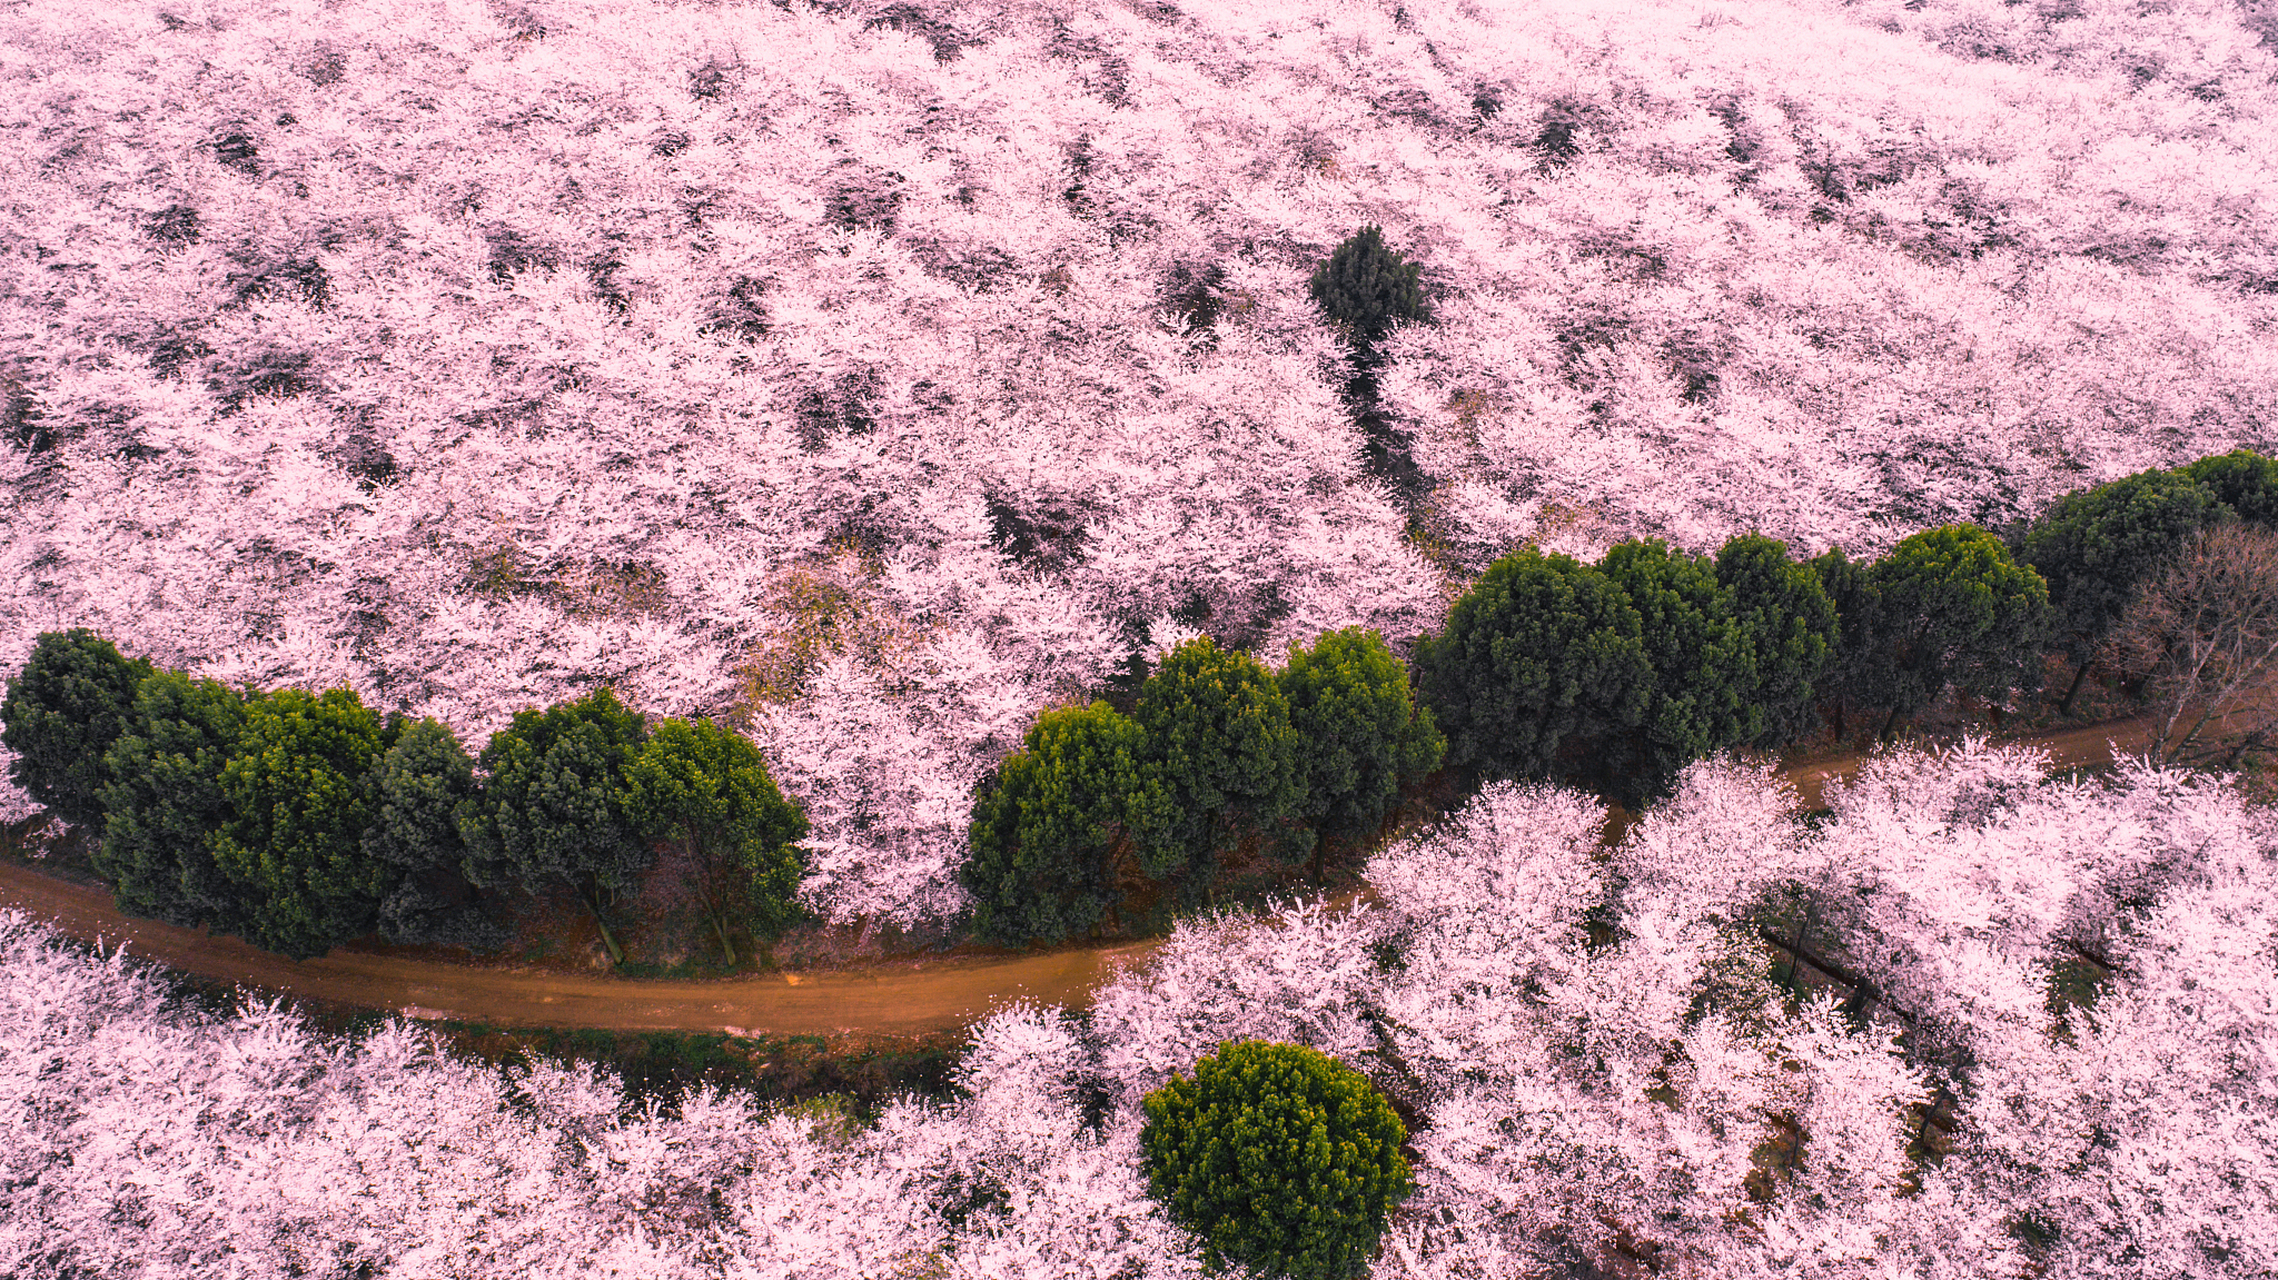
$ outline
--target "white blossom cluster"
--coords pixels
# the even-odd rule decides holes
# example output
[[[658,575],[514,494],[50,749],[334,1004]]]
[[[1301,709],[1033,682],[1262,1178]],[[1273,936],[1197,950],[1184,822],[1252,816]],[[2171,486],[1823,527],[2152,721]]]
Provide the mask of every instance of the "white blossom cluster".
[[[1562,790],[1492,784],[1443,826],[1408,838],[1369,865],[1377,904],[1186,924],[1148,964],[1108,985],[1087,1015],[1010,1005],[977,1026],[951,1102],[897,1102],[866,1128],[798,1108],[764,1116],[734,1094],[699,1093],[673,1111],[628,1108],[614,1084],[584,1068],[541,1063],[504,1077],[446,1056],[401,1023],[352,1045],[319,1037],[273,1006],[220,1018],[185,1009],[121,959],[72,952],[17,914],[0,920],[0,1275],[173,1276],[1094,1277],[1200,1274],[1193,1244],[1151,1203],[1138,1168],[1139,1098],[1227,1038],[1308,1043],[1368,1074],[1411,1117],[1417,1193],[1395,1213],[1375,1277],[1518,1277],[1643,1264],[1681,1277],[2256,1277],[2278,1261],[2278,826],[2224,784],[2131,766],[2107,781],[2050,780],[2033,753],[1971,745],[1877,759],[1810,824],[1774,774],[1707,762],[1610,849],[1597,803]],[[1766,904],[1799,895],[1818,905],[1797,949],[1848,976],[1799,999],[1752,928]],[[2058,972],[2094,956],[2094,996],[2056,1000]]]

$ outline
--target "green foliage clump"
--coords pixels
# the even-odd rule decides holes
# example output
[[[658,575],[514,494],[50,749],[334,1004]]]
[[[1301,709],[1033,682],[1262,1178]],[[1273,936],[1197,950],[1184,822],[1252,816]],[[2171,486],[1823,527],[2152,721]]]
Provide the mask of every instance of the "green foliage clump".
[[[1339,325],[1363,360],[1371,358],[1396,322],[1424,323],[1432,318],[1421,288],[1421,267],[1385,244],[1380,227],[1368,224],[1346,239],[1311,276],[1310,295],[1331,321]]]
[[[1166,844],[1182,853],[1189,893],[1202,886],[1220,848],[1247,838],[1263,838],[1269,851],[1286,856],[1294,845],[1282,823],[1297,816],[1306,794],[1299,763],[1303,745],[1291,723],[1289,704],[1272,673],[1245,652],[1220,650],[1207,636],[1176,647],[1140,689],[1134,717],[1145,732],[1152,763],[1168,792],[1171,814]]]
[[[296,959],[310,958],[374,929],[379,904],[399,877],[391,866],[364,853],[361,840],[373,808],[365,780],[389,745],[381,720],[348,689],[334,689],[319,695],[285,688],[248,700],[243,731],[220,777],[232,811],[214,847],[215,860],[251,903],[242,936],[256,945]]]
[[[505,936],[474,904],[462,870],[467,851],[456,821],[457,810],[479,794],[472,760],[448,727],[431,718],[397,727],[395,740],[376,765],[367,783],[372,791],[372,819],[360,842],[366,856],[397,869],[401,879],[378,909],[381,936],[393,943],[457,945],[485,951],[501,944]]]
[[[1876,638],[1882,629],[1880,595],[1869,572],[1872,562],[1851,560],[1838,546],[1804,563],[1814,574],[1837,615],[1837,638],[1819,689],[1823,701],[1834,708],[1836,734],[1844,733],[1846,710],[1874,706],[1882,682],[1882,667],[1877,658]]]
[[[2239,449],[2229,453],[2202,458],[2179,469],[2180,474],[2203,486],[2239,519],[2250,524],[2278,527],[2278,461],[2251,450]]]
[[[796,894],[804,872],[803,855],[796,845],[809,828],[803,812],[777,789],[757,748],[741,735],[710,720],[670,718],[661,722],[626,768],[625,808],[641,835],[672,840],[685,860],[689,878],[732,965],[736,963],[731,926],[739,922],[759,937],[775,937],[798,917]]]
[[[1818,726],[1817,697],[1841,642],[1841,620],[1821,578],[1812,565],[1795,562],[1784,542],[1752,533],[1729,539],[1716,557],[1715,572],[1735,620],[1750,637],[1757,664],[1757,680],[1749,700],[1760,712],[1762,725],[1750,744],[1768,748],[1783,747],[1808,735]]]
[[[211,679],[194,679],[177,671],[156,671],[139,684],[125,731],[106,753],[105,766],[110,779],[99,794],[105,815],[103,840],[89,860],[98,874],[111,883],[121,912],[185,926],[205,925],[234,935],[246,929],[251,904],[214,858],[214,845],[234,812],[222,781],[223,768],[237,752],[247,716],[244,696]]]
[[[607,907],[654,858],[626,806],[626,770],[643,745],[646,730],[639,715],[621,706],[610,689],[602,688],[585,698],[556,704],[544,711],[523,710],[485,746],[479,762],[488,780],[481,797],[461,805],[456,818],[468,850],[464,874],[478,888],[512,882],[534,890],[556,885],[571,888],[593,915],[613,963],[621,963],[624,955],[602,917]]]
[[[2026,528],[2015,546],[2017,562],[2037,572],[2047,584],[2057,639],[2077,670],[2064,704],[2068,712],[2089,662],[2127,606],[2139,583],[2170,559],[2193,535],[2231,515],[2211,487],[2193,478],[2186,470],[2151,470],[2066,495]],[[2225,478],[2244,475],[2247,468],[2209,467],[2209,472]]]
[[[2048,587],[2036,571],[2013,562],[2000,539],[1975,525],[1953,525],[1921,532],[1902,541],[1866,572],[1879,606],[1866,667],[1879,704],[1891,708],[1885,734],[1900,716],[1915,714],[1951,685],[1987,699],[2038,686],[2038,659],[2051,622]]]
[[[1197,1063],[1193,1077],[1176,1077],[1146,1097],[1141,1144],[1151,1191],[1176,1219],[1203,1238],[1210,1267],[1242,1266],[1278,1276],[1338,1278],[1360,1275],[1377,1247],[1389,1213],[1414,1187],[1402,1148],[1407,1132],[1385,1098],[1360,1074],[1307,1047],[1250,1041],[1224,1044]]]
[[[1103,702],[1046,712],[1026,735],[1024,749],[1008,758],[976,802],[970,832],[970,852],[958,875],[977,903],[972,924],[979,935],[998,944],[1053,943],[1092,932],[1115,904],[1119,871],[1127,860],[1138,874],[1161,877],[1184,862],[1184,854],[1163,840],[1172,825],[1170,792],[1153,762],[1145,729]]]
[[[11,777],[35,800],[74,825],[96,828],[104,818],[100,792],[109,779],[104,755],[124,732],[132,715],[137,688],[154,669],[146,659],[126,660],[110,642],[83,628],[41,634],[24,668],[7,683],[5,700],[0,700],[0,741],[18,756],[11,766]]]
[[[1376,631],[1353,627],[1321,634],[1310,649],[1293,645],[1278,679],[1300,747],[1299,768],[1306,794],[1300,808],[1315,828],[1316,876],[1322,851],[1330,840],[1357,841],[1376,833],[1399,799],[1400,788],[1437,770],[1447,748],[1428,708],[1416,707],[1411,697],[1407,670]]]
[[[1629,800],[1657,792],[1686,765],[1721,749],[1754,739],[1763,732],[1766,717],[1754,699],[1760,679],[1753,632],[1736,619],[1712,561],[1670,549],[1656,538],[1618,543],[1601,559],[1600,571],[1621,591],[1640,622],[1640,635],[1651,673],[1643,713],[1633,732],[1611,736],[1599,761]]]
[[[1445,630],[1419,645],[1415,669],[1422,698],[1447,736],[1449,761],[1492,775],[1550,775],[1569,739],[1633,728],[1642,722],[1650,697],[1653,668],[1642,636],[1642,620],[1621,587],[1596,567],[1528,547],[1496,561],[1453,607]]]

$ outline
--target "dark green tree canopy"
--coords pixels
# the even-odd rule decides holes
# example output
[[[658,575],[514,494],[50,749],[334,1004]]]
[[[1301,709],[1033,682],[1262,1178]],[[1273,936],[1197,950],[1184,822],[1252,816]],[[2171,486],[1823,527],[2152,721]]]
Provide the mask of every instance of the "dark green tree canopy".
[[[1453,606],[1445,631],[1418,647],[1417,670],[1421,698],[1447,736],[1450,761],[1493,775],[1548,776],[1568,738],[1633,728],[1641,723],[1651,695],[1653,670],[1642,635],[1642,621],[1622,589],[1597,568],[1529,547],[1495,562]]]
[[[2240,519],[2249,523],[2278,527],[2278,461],[2249,449],[2238,449],[2229,453],[2200,459],[2179,469],[2181,474],[2202,485]]]
[[[1293,646],[1278,682],[1290,709],[1291,723],[1303,747],[1298,760],[1307,795],[1301,809],[1323,838],[1360,839],[1374,832],[1397,803],[1400,787],[1437,770],[1447,746],[1429,711],[1412,703],[1407,669],[1376,631],[1353,627],[1321,634],[1310,648]]]
[[[1613,739],[1627,749],[1607,751],[1603,763],[1613,770],[1612,780],[1636,797],[1660,790],[1686,765],[1725,747],[1753,740],[1765,730],[1762,708],[1754,699],[1760,678],[1753,633],[1735,618],[1712,561],[1674,550],[1655,538],[1618,543],[1601,559],[1600,571],[1622,591],[1641,621],[1640,637],[1652,671],[1646,708],[1634,734]]]
[[[1817,727],[1816,695],[1841,642],[1840,619],[1818,572],[1792,559],[1785,542],[1751,533],[1732,538],[1719,551],[1715,566],[1716,578],[1728,597],[1733,616],[1748,635],[1756,655],[1758,680],[1748,699],[1762,712],[1762,728],[1751,744],[1774,749],[1804,738]]]
[[[1844,708],[1887,706],[1889,672],[1881,639],[1884,632],[1880,595],[1868,572],[1872,562],[1851,560],[1838,546],[1805,563],[1819,580],[1837,615],[1838,638],[1819,692],[1836,708],[1839,732]]]
[[[512,881],[532,890],[558,884],[575,890],[600,922],[602,909],[653,861],[653,853],[626,810],[625,772],[646,738],[644,723],[604,686],[587,697],[517,714],[509,726],[495,734],[479,758],[487,778],[481,797],[458,808],[458,825],[467,845],[466,878],[481,888]],[[603,922],[604,942],[615,961],[622,954]]]
[[[10,770],[15,782],[40,803],[74,825],[97,829],[105,816],[99,793],[108,779],[104,755],[125,730],[132,714],[137,688],[154,671],[147,659],[126,660],[109,641],[84,628],[41,634],[23,669],[8,681],[5,699],[0,701],[0,741],[18,755]]]
[[[1248,835],[1263,834],[1276,852],[1289,853],[1293,843],[1281,824],[1296,816],[1306,795],[1298,761],[1302,746],[1291,724],[1289,706],[1271,672],[1245,653],[1221,650],[1207,637],[1185,643],[1170,653],[1140,690],[1134,717],[1145,731],[1152,764],[1166,786],[1172,808],[1171,844],[1182,847],[1192,864],[1207,869],[1219,847]]]
[[[1197,1063],[1193,1078],[1176,1077],[1145,1098],[1141,1143],[1150,1189],[1175,1218],[1203,1239],[1209,1266],[1241,1265],[1274,1276],[1340,1278],[1359,1275],[1375,1252],[1389,1213],[1414,1187],[1401,1149],[1406,1130],[1383,1096],[1360,1074],[1308,1047],[1250,1041],[1224,1044]]]
[[[429,717],[403,727],[373,772],[374,818],[363,838],[363,849],[375,858],[412,872],[433,866],[455,866],[465,858],[465,846],[454,819],[457,806],[477,794],[473,762],[448,726]]]
[[[1310,284],[1311,295],[1330,320],[1344,327],[1359,354],[1370,357],[1396,322],[1428,322],[1431,317],[1420,286],[1421,267],[1385,245],[1380,227],[1369,224],[1347,238],[1313,274]]]
[[[2066,495],[2029,526],[2018,541],[2016,560],[2038,573],[2047,584],[2057,638],[2075,664],[2088,661],[2125,608],[2138,583],[2198,533],[2229,514],[2213,489],[2182,471],[2153,470]]]
[[[1161,877],[1184,861],[1183,852],[1166,844],[1172,813],[1171,793],[1153,763],[1145,729],[1102,702],[1047,711],[1027,733],[1023,750],[1007,758],[976,800],[969,832],[970,854],[958,874],[975,901],[974,929],[996,944],[1053,943],[1092,932],[1114,904],[1125,859],[1140,874]]]
[[[378,762],[368,782],[374,813],[361,841],[364,855],[397,869],[401,878],[379,907],[380,934],[392,943],[456,945],[484,951],[505,942],[505,932],[486,918],[474,902],[461,870],[467,853],[455,817],[458,807],[478,796],[473,762],[447,725],[428,718],[394,729],[395,740]]]
[[[222,770],[235,753],[246,722],[245,698],[217,682],[162,669],[139,684],[127,729],[106,754],[107,783],[99,796],[106,815],[101,848],[90,858],[96,872],[112,884],[120,911],[184,926],[206,925],[224,933],[242,933],[250,916],[250,900],[214,861],[214,846],[234,811],[222,784]]]
[[[730,912],[758,937],[774,937],[797,918],[796,893],[805,868],[797,843],[809,830],[803,812],[777,789],[756,746],[743,736],[707,718],[661,720],[626,770],[626,811],[644,837],[672,840],[696,868],[724,936]]]
[[[1995,698],[2013,689],[2037,687],[2039,654],[2051,622],[2047,586],[2036,572],[2012,562],[2000,539],[1971,524],[1928,530],[1904,539],[1866,575],[1880,599],[1885,681],[1893,717],[1917,713],[1951,684],[1980,697]]]
[[[253,903],[243,936],[255,945],[295,958],[311,958],[375,928],[379,904],[400,878],[400,871],[364,853],[362,839],[374,808],[366,779],[389,745],[381,720],[348,689],[333,689],[319,696],[297,689],[282,689],[248,700],[245,727],[220,779],[233,811],[215,847],[215,860]]]

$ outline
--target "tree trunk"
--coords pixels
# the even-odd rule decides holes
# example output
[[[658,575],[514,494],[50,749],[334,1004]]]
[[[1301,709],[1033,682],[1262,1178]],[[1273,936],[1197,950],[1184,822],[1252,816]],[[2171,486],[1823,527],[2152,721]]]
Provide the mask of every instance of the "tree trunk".
[[[1894,704],[1876,738],[1877,743],[1890,741],[1900,716],[1899,707]]]
[[[728,966],[733,969],[738,963],[738,957],[728,934],[724,914],[707,904],[707,910],[718,937],[722,944]]]
[[[2083,686],[2091,664],[2088,660],[2083,660],[2079,665],[2074,678],[2059,706],[2060,715],[2068,716],[2072,715],[2075,699]]]
[[[624,953],[612,934],[602,916],[598,890],[581,897],[595,921],[613,968],[623,964]]]

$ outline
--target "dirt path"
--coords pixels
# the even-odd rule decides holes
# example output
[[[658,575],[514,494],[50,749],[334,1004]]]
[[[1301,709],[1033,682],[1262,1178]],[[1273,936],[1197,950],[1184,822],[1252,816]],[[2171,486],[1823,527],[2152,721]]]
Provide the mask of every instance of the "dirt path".
[[[76,938],[124,943],[127,952],[198,976],[313,999],[500,1026],[702,1031],[749,1035],[914,1035],[964,1026],[1003,1002],[1024,998],[1081,1008],[1114,968],[1143,959],[1158,943],[1067,950],[1029,957],[939,959],[812,974],[779,974],[707,981],[657,981],[477,967],[343,951],[313,961],[290,961],[231,938],[123,916],[113,908],[108,892],[53,879],[19,865],[0,863],[0,908],[18,908]],[[2049,749],[2057,767],[2101,763],[2111,758],[2110,742],[2139,747],[2146,736],[2145,721],[2119,720],[2021,737]],[[1817,806],[1825,781],[1856,771],[1861,752],[1796,760],[1787,769],[1807,806]]]
[[[1002,1002],[1021,998],[1080,1007],[1114,966],[1143,958],[1158,943],[1070,950],[1029,957],[938,960],[815,974],[780,974],[710,981],[646,981],[474,967],[341,951],[313,961],[290,961],[229,937],[123,916],[112,907],[108,892],[52,879],[19,865],[0,864],[0,908],[18,908],[76,938],[123,943],[129,955],[151,959],[194,975],[309,998],[496,1025],[722,1032],[751,1035],[838,1034],[913,1035],[963,1026]]]

